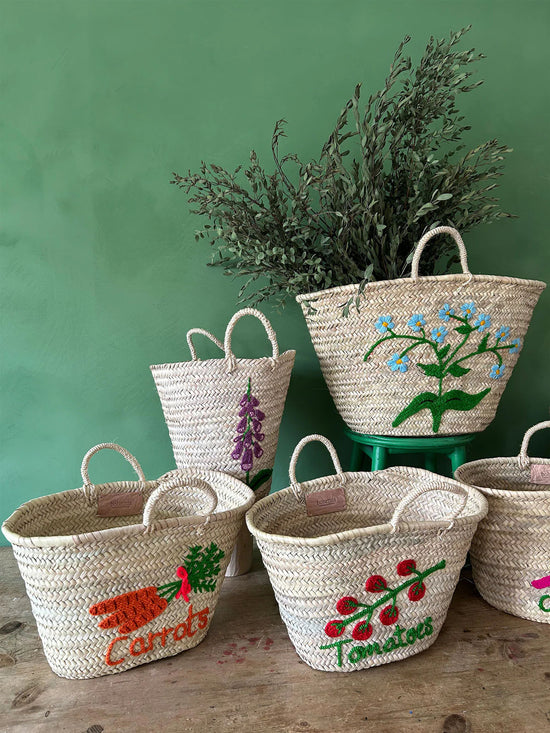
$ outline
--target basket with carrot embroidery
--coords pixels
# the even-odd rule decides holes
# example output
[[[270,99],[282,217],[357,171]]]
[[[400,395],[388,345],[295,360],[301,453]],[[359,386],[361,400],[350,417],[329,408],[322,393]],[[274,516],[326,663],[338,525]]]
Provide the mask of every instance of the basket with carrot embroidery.
[[[474,433],[484,430],[493,419],[504,389],[520,354],[533,311],[546,284],[539,281],[489,275],[473,275],[468,268],[467,253],[459,232],[447,225],[429,230],[418,243],[411,266],[411,277],[336,288],[298,297],[328,386],[337,408],[349,428],[355,432],[380,435],[423,436]],[[459,248],[462,273],[425,277],[419,276],[421,255],[430,239],[443,234],[452,236]]]
[[[280,353],[276,334],[266,316],[256,309],[245,308],[235,313],[227,325],[223,343],[205,329],[193,328],[187,332],[187,341],[191,355],[190,361],[150,366],[160,399],[171,441],[177,467],[198,466],[227,473],[240,479],[254,491],[257,499],[269,494],[280,425],[296,351],[290,350]],[[259,358],[242,358],[234,355],[233,330],[244,316],[252,316],[263,325],[271,346],[271,355]],[[249,570],[252,557],[252,543],[245,527],[237,545],[236,555],[229,564],[228,574],[235,575]],[[223,352],[222,358],[199,359],[192,339],[199,335],[205,336]]]
[[[192,648],[204,640],[215,610],[227,565],[244,520],[245,511],[255,502],[252,490],[237,478],[218,472],[196,468],[168,474],[155,481],[147,481],[137,460],[122,447],[112,443],[96,446],[86,453],[82,465],[83,487],[35,499],[21,506],[3,525],[4,534],[11,543],[32,604],[48,664],[57,675],[78,680],[115,673]],[[92,484],[88,472],[89,458],[105,447],[121,453],[135,469],[139,480]]]
[[[303,439],[296,447],[290,463],[290,486],[257,502],[247,514],[246,521],[256,539],[276,595],[282,617],[299,657],[317,670],[349,672],[404,659],[429,647],[439,634],[475,529],[487,510],[487,502],[477,490],[417,468],[397,467],[373,473],[343,472],[333,446],[324,436],[314,435]],[[296,464],[303,446],[318,439],[330,452],[337,473],[300,484],[296,479]]]

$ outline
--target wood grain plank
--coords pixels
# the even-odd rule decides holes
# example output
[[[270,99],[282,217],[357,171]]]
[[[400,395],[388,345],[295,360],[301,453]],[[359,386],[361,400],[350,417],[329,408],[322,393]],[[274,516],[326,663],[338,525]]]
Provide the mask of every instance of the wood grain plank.
[[[156,731],[275,731],[283,733],[349,732],[386,733],[527,733],[550,730],[550,626],[522,620],[493,609],[480,598],[468,578],[461,579],[446,623],[436,644],[423,653],[398,663],[348,674],[313,671],[297,657],[282,624],[268,579],[256,553],[252,572],[242,577],[226,578],[208,637],[200,646],[174,657],[149,664],[121,674],[83,681],[62,680],[51,672],[45,660],[24,588],[9,548],[0,548],[0,730],[8,732],[115,733]]]

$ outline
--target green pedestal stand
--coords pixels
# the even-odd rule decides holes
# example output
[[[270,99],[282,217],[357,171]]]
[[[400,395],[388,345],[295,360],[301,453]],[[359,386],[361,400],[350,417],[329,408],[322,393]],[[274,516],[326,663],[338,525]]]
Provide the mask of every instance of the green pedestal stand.
[[[436,472],[436,454],[444,454],[449,458],[451,465],[451,477],[456,469],[466,461],[466,446],[475,438],[475,434],[468,434],[453,436],[429,437],[403,437],[360,434],[344,428],[345,435],[353,441],[353,447],[350,471],[360,471],[362,466],[365,454],[371,458],[371,471],[385,469],[388,455],[413,453],[424,454],[424,465],[427,470]]]

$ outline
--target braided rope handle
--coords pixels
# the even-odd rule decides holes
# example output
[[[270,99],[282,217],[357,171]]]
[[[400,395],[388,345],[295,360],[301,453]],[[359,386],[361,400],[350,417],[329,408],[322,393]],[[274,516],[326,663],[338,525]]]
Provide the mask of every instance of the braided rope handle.
[[[265,315],[256,309],[248,308],[244,308],[233,315],[228,324],[226,329],[223,346],[229,367],[227,371],[232,371],[236,366],[236,360],[231,347],[232,336],[233,330],[236,324],[243,316],[248,315],[254,316],[261,322],[265,329],[267,335],[272,347],[272,354],[271,359],[274,360],[279,357],[279,349],[276,334],[270,322]]]
[[[220,349],[223,351],[224,350],[224,346],[220,340],[216,338],[213,334],[203,329],[199,328],[192,328],[187,332],[186,337],[187,342],[191,355],[193,361],[199,361],[196,351],[195,347],[192,341],[192,336],[195,334],[200,334],[207,337],[211,341]]]
[[[345,481],[341,465],[336,451],[330,440],[323,436],[318,434],[312,434],[301,439],[293,451],[289,467],[289,477],[291,486],[296,496],[298,496],[299,486],[297,481],[295,472],[298,459],[304,446],[311,442],[320,442],[326,447],[329,452],[333,462],[337,474],[344,483]]]
[[[520,452],[517,458],[520,469],[528,469],[530,464],[530,459],[527,453],[529,442],[534,433],[546,428],[550,428],[550,421],[544,421],[533,425],[525,434],[522,441]]]
[[[202,479],[190,477],[176,477],[161,484],[150,496],[145,506],[143,513],[143,525],[149,530],[154,522],[154,514],[159,502],[167,495],[176,492],[181,493],[185,489],[192,488],[200,490],[208,496],[211,501],[210,506],[205,514],[196,516],[205,517],[205,524],[209,522],[210,517],[217,507],[218,502],[218,498],[216,493],[210,484]]]
[[[468,498],[468,491],[463,487],[459,485],[453,486],[443,486],[434,484],[434,485],[421,486],[412,490],[400,501],[395,509],[390,522],[392,528],[391,533],[397,532],[399,523],[404,512],[408,506],[421,496],[427,493],[437,491],[445,491],[462,497],[462,501],[458,508],[449,517],[444,518],[449,520],[450,523],[447,529],[451,529],[456,519],[466,506]]]
[[[89,450],[84,457],[81,466],[81,474],[84,485],[84,487],[89,487],[93,486],[90,481],[88,472],[89,462],[92,456],[101,450],[106,449],[111,449],[116,451],[122,455],[134,469],[136,472],[140,481],[145,482],[146,480],[142,469],[136,458],[123,447],[115,443],[103,443],[97,445]]]
[[[458,247],[460,255],[460,261],[463,273],[472,276],[468,267],[467,254],[466,248],[460,234],[455,228],[448,226],[440,226],[428,231],[419,241],[415,250],[411,267],[411,279],[416,282],[418,279],[418,273],[420,258],[425,247],[429,240],[439,234],[446,233],[452,236]]]

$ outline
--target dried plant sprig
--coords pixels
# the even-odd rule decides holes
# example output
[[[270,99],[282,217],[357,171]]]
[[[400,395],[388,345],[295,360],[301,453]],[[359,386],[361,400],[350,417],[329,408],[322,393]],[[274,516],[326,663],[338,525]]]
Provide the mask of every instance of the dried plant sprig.
[[[470,129],[457,108],[457,96],[477,88],[482,82],[471,80],[474,64],[485,57],[472,49],[459,52],[456,48],[469,27],[438,40],[431,38],[416,69],[404,50],[411,37],[406,37],[398,48],[383,88],[370,96],[363,110],[360,106],[361,86],[357,85],[317,159],[305,163],[295,154],[280,155],[279,143],[284,134],[285,119],[277,121],[271,141],[275,170],[268,175],[252,150],[250,164],[231,173],[219,166],[202,163],[199,173],[175,174],[172,182],[188,193],[193,212],[211,220],[196,232],[196,240],[207,238],[215,249],[211,264],[223,266],[226,274],[246,277],[238,299],[255,303],[270,297],[282,302],[289,296],[357,282],[362,285],[357,296],[342,305],[345,315],[353,305],[360,307],[361,294],[367,282],[408,276],[414,245],[428,229],[447,223],[462,231],[511,215],[500,210],[494,190],[503,171],[503,161],[511,149],[492,139],[464,153],[463,134]],[[457,260],[451,239],[427,250],[422,263],[422,274],[436,273],[444,259],[448,267]]]

